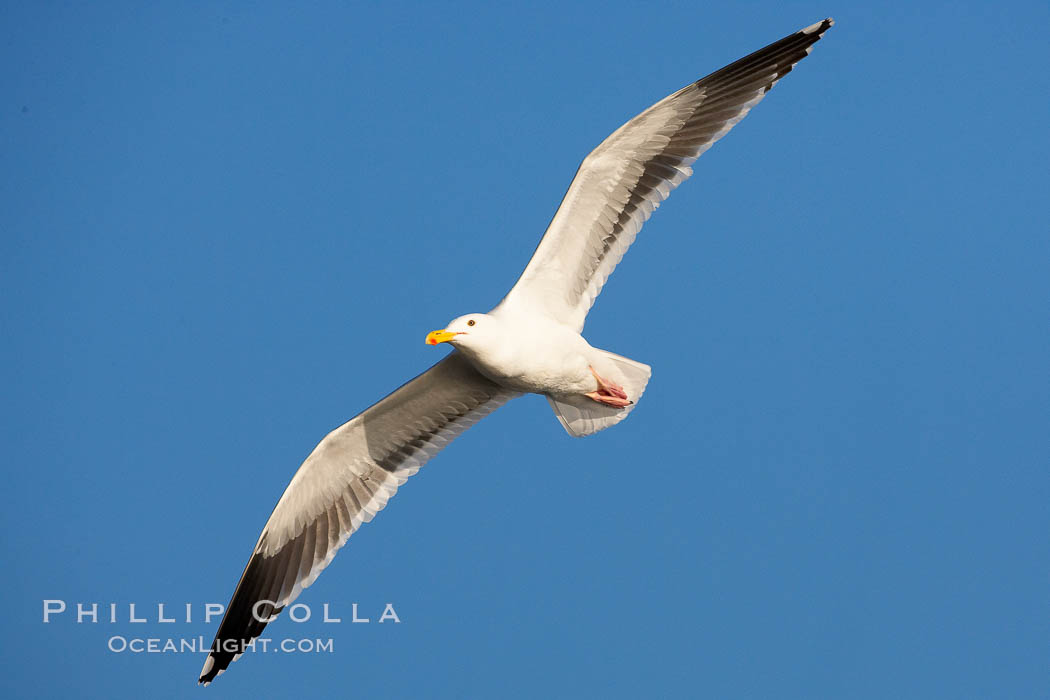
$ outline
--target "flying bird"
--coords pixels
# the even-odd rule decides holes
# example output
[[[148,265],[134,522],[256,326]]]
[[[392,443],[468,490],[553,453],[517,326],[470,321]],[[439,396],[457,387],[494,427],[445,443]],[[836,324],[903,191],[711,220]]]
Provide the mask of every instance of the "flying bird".
[[[635,408],[650,378],[650,366],[591,346],[581,334],[590,307],[646,220],[672,190],[690,176],[696,159],[737,124],[834,24],[831,18],[812,24],[665,97],[617,129],[584,159],[529,263],[504,299],[491,312],[462,315],[425,337],[428,345],[449,344],[455,349],[445,358],[324,438],[300,466],[267,521],[226,610],[198,680],[206,685],[224,671],[280,612],[316,579],[355,530],[376,515],[404,482],[463,431],[511,399],[528,392],[545,395],[564,429],[572,436],[586,436],[619,423]]]

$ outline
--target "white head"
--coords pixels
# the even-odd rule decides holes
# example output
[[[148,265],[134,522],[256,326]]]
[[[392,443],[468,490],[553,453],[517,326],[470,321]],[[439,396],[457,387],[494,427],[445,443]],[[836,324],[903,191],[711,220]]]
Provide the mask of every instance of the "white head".
[[[432,345],[446,342],[458,348],[471,352],[477,352],[487,345],[495,342],[503,337],[502,325],[495,317],[481,313],[472,313],[454,319],[444,329],[433,331],[426,336],[426,343]]]

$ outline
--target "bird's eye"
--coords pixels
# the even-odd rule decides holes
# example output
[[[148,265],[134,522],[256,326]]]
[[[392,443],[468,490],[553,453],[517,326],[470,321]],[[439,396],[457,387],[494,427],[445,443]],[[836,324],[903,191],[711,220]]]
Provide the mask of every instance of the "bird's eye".
[[[474,326],[476,322],[476,321],[472,319],[467,321],[467,325],[470,326]]]

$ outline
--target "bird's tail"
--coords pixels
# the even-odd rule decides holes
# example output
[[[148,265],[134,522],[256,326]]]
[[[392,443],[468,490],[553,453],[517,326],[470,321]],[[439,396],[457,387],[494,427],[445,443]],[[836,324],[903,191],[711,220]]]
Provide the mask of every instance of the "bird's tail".
[[[605,361],[605,368],[598,368],[604,377],[621,385],[625,389],[627,396],[633,403],[625,408],[617,408],[602,404],[582,395],[560,395],[547,397],[557,417],[567,432],[574,437],[580,437],[596,433],[621,421],[632,411],[643,394],[651,375],[651,369],[648,365],[602,350]]]

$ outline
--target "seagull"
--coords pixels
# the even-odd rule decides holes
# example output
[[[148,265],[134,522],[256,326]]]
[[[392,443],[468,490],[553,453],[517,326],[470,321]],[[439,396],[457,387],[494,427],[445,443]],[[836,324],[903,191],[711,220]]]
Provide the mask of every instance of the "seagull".
[[[612,133],[584,159],[528,265],[504,299],[489,312],[464,314],[426,336],[426,344],[449,344],[454,350],[432,367],[327,435],[300,466],[268,519],[233,594],[199,676],[199,683],[209,684],[231,664],[278,614],[312,583],[361,524],[371,520],[409,477],[465,430],[511,399],[528,392],[545,395],[564,429],[573,437],[587,436],[624,420],[636,406],[650,378],[650,366],[589,345],[581,334],[587,314],[606,281],[654,209],[692,173],[691,164],[744,117],[786,73],[795,66],[834,23],[830,18],[810,25],[687,86],[654,104]]]

